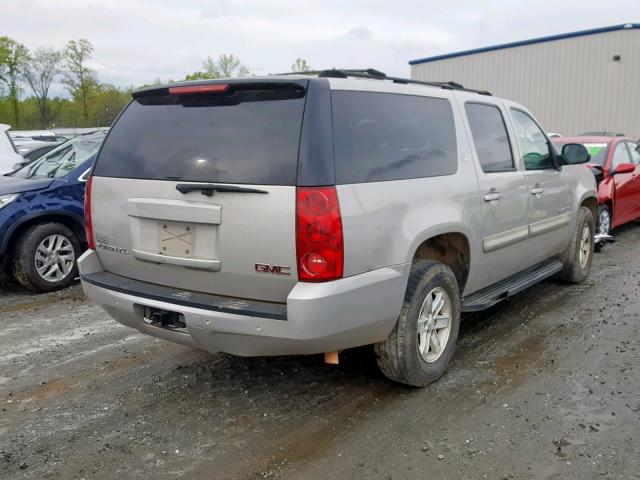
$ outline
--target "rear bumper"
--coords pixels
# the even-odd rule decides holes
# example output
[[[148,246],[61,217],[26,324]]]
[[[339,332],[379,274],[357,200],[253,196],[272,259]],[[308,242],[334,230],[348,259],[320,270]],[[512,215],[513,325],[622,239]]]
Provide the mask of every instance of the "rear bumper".
[[[220,351],[243,356],[250,356],[321,353],[374,343],[385,339],[393,328],[400,313],[409,274],[410,264],[388,267],[326,283],[297,283],[288,296],[286,305],[227,298],[224,302],[217,302],[218,297],[194,294],[195,302],[185,301],[184,292],[168,293],[166,288],[125,279],[120,283],[96,281],[103,270],[95,251],[86,251],[78,261],[84,291],[89,298],[117,321],[140,331],[166,340],[199,348],[212,352]],[[145,323],[142,315],[143,307],[159,308],[181,313],[187,326],[187,333],[172,331]]]

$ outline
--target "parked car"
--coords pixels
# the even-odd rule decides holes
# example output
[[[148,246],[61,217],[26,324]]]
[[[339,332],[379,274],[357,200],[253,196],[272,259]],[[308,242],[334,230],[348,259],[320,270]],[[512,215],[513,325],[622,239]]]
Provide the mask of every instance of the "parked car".
[[[10,270],[18,282],[28,288],[39,291],[50,291],[69,285],[77,275],[76,260],[86,246],[83,219],[84,186],[95,155],[105,135],[99,133],[77,137],[61,145],[33,163],[7,176],[0,176],[0,265],[3,271]]]
[[[606,236],[610,235],[611,230],[623,224],[640,218],[640,152],[638,142],[627,137],[621,136],[580,136],[553,139],[554,143],[561,147],[569,143],[579,143],[585,146],[592,156],[588,165],[601,173],[598,185],[598,195],[599,203],[597,221],[597,231],[599,235]]]
[[[593,175],[579,163],[589,160],[584,146],[567,144],[559,156],[531,114],[521,105],[449,83],[426,83],[389,77],[376,71],[331,71],[322,72],[319,77],[288,76],[179,83],[139,90],[113,126],[100,151],[87,185],[86,216],[89,249],[79,260],[82,285],[88,297],[121,323],[172,342],[244,356],[323,353],[333,361],[339,350],[374,343],[380,370],[393,381],[424,387],[444,373],[456,346],[461,312],[482,310],[552,275],[573,283],[583,282],[590,271],[597,200]]]
[[[23,130],[14,131],[10,131],[10,135],[13,140],[14,144],[18,147],[22,145],[40,141],[43,142],[50,142],[59,143],[68,139],[68,136],[59,135],[52,131],[48,130],[33,130],[29,131]]]
[[[14,165],[23,161],[24,161],[23,157],[18,153],[8,132],[11,127],[5,124],[0,124],[0,175],[11,172],[11,171],[15,170]]]
[[[17,148],[18,152],[24,159],[13,166],[15,170],[19,169],[23,167],[52,150],[63,142],[45,142],[40,141],[36,142],[30,143]]]

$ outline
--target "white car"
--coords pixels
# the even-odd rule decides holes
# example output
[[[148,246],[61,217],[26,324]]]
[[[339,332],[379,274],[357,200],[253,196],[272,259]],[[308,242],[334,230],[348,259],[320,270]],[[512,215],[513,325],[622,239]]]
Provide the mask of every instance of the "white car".
[[[24,160],[22,156],[18,154],[12,141],[9,136],[8,131],[11,127],[5,124],[0,124],[0,175],[9,173],[15,170],[14,165],[23,161]]]

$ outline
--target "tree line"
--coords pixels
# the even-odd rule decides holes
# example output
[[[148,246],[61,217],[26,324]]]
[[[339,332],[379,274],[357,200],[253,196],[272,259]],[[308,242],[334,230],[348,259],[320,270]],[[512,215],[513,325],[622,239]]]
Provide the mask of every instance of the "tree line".
[[[89,67],[94,48],[90,41],[83,39],[69,41],[63,49],[43,47],[30,51],[22,44],[6,36],[0,36],[0,123],[10,124],[14,129],[34,129],[60,127],[78,127],[109,126],[129,100],[133,87],[121,88],[111,84],[100,82],[95,71]],[[186,75],[183,80],[192,80],[252,75],[250,69],[242,63],[236,55],[222,53],[217,58],[207,57],[202,65],[202,69]],[[51,97],[51,86],[57,82],[62,83],[69,94],[68,98],[59,96]],[[305,59],[298,58],[292,63],[291,70],[297,72],[311,71]],[[162,83],[159,79],[149,85]]]

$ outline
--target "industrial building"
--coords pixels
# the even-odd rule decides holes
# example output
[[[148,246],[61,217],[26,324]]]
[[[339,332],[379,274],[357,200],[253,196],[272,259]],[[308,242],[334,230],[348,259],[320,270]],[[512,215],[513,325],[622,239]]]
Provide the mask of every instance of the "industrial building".
[[[527,40],[418,59],[410,61],[412,80],[454,81],[470,88],[487,90],[493,94],[521,103],[531,110],[547,131],[570,135],[598,131],[621,133],[640,139],[640,23],[618,25]]]

